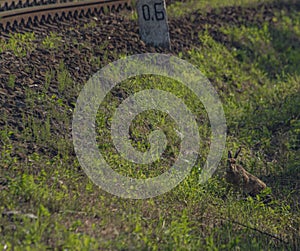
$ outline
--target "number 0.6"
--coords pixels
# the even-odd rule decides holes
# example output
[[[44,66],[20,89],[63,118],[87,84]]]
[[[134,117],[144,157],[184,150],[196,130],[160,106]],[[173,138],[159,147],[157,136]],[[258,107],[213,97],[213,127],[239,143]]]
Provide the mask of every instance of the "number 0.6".
[[[158,3],[154,3],[154,11],[155,17],[157,21],[161,21],[164,20],[165,16],[163,11],[159,10],[159,7],[162,6],[162,2]],[[143,17],[145,21],[150,21],[151,19],[151,13],[149,5],[145,4],[142,6]],[[153,20],[154,20],[153,16],[152,19]]]

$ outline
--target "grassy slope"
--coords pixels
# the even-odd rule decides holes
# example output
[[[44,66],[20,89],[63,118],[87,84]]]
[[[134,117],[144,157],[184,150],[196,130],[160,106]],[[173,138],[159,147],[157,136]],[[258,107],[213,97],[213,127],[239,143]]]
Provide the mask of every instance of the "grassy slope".
[[[260,201],[250,199],[244,200],[230,189],[218,174],[203,185],[198,184],[198,170],[204,162],[201,158],[188,178],[169,193],[152,199],[135,201],[114,197],[97,188],[84,174],[72,153],[72,143],[65,135],[51,136],[51,122],[42,125],[36,120],[27,121],[29,129],[24,131],[22,136],[25,141],[34,141],[41,145],[49,145],[57,150],[57,155],[34,153],[28,157],[29,162],[21,163],[13,155],[14,144],[10,136],[16,132],[17,128],[3,127],[0,135],[1,145],[0,176],[8,181],[8,185],[3,185],[0,196],[0,210],[18,210],[28,213],[34,213],[38,218],[33,220],[23,215],[15,215],[10,218],[5,215],[0,216],[0,248],[6,246],[9,251],[13,246],[17,250],[42,250],[49,246],[60,250],[93,250],[97,249],[110,250],[222,250],[239,249],[243,250],[294,249],[299,241],[299,185],[300,150],[299,146],[300,134],[299,108],[300,102],[300,75],[299,68],[300,56],[299,39],[300,15],[297,11],[285,12],[277,12],[271,27],[267,23],[260,28],[254,26],[244,27],[222,26],[221,30],[228,38],[226,46],[214,40],[208,30],[204,30],[199,38],[202,46],[180,56],[197,66],[211,81],[221,97],[226,115],[228,130],[227,149],[234,149],[241,144],[243,148],[241,160],[248,170],[262,178],[272,189],[275,199],[271,205],[266,206]],[[144,150],[148,143],[144,135],[148,130],[148,122],[165,130],[174,147],[169,149],[170,155],[176,154],[178,139],[172,128],[176,125],[162,113],[149,113],[136,119],[132,137],[141,141],[136,147]],[[119,172],[134,175],[142,177],[158,174],[155,165],[146,172],[120,160],[111,147],[111,141],[104,126],[105,120],[99,112],[98,116],[100,145],[100,150],[104,148],[107,153],[107,157]],[[174,93],[182,98],[199,119],[202,126],[199,131],[204,143],[209,139],[209,124],[200,103],[195,101],[191,93],[184,91],[176,82],[156,79],[154,87],[169,90],[175,89]],[[54,119],[66,124],[70,123],[70,108],[63,103],[64,97],[57,99],[47,91],[43,94],[28,91],[27,103],[42,98],[49,106],[49,120]],[[147,88],[150,84],[136,85],[140,80],[124,82],[122,88],[131,94],[143,87]],[[107,103],[100,108],[110,114],[119,101],[107,99]],[[65,67],[61,65],[57,73],[62,83],[68,81]],[[222,174],[226,164],[225,154],[218,173]],[[13,75],[7,85],[13,89]],[[174,8],[170,7],[170,12],[176,13],[177,4]],[[204,157],[207,149],[203,148],[200,154]],[[61,92],[68,87],[61,85]],[[51,38],[47,45],[51,48]],[[49,72],[48,81],[52,78]],[[284,243],[275,238],[283,239]],[[65,112],[61,114],[57,109]],[[217,3],[226,1],[213,1]]]
[[[217,8],[231,6],[244,6],[262,3],[266,3],[273,2],[272,0],[263,0],[265,1],[259,0],[228,0],[224,1],[216,0],[209,1],[199,0],[188,0],[186,1],[179,1],[167,6],[168,16],[171,17],[180,17],[181,15],[185,15],[188,11],[201,10],[208,10],[212,8]]]

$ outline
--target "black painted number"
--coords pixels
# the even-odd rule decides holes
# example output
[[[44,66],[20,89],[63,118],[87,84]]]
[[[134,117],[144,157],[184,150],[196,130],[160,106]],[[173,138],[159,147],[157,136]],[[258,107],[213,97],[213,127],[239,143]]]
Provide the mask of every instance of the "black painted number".
[[[162,2],[158,3],[155,3],[154,6],[154,11],[155,19],[158,21],[164,20],[165,16],[163,11],[159,10],[159,6],[163,5],[162,4]],[[150,21],[151,19],[154,20],[154,17],[151,18],[151,13],[149,5],[145,4],[142,6],[143,17],[145,21]]]
[[[145,5],[142,6],[142,8],[143,16],[145,21],[149,21],[151,19],[150,12],[150,8],[149,6],[145,4]]]
[[[162,11],[160,11],[156,8],[161,5],[162,5],[161,1],[160,3],[155,3],[154,6],[156,20],[159,21],[164,20],[164,12]]]

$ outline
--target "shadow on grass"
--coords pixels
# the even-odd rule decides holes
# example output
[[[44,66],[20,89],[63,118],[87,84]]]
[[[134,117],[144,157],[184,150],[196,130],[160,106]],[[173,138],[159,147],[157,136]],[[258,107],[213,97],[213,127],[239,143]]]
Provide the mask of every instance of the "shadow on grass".
[[[277,100],[262,104],[262,106],[254,107],[244,116],[238,119],[239,124],[245,123],[247,128],[241,128],[239,137],[241,141],[251,138],[251,142],[256,142],[255,146],[251,146],[253,152],[258,153],[262,152],[262,161],[267,174],[262,178],[272,190],[276,199],[287,202],[290,207],[293,211],[299,211],[300,207],[300,187],[299,183],[300,177],[300,87],[297,92]]]
[[[300,66],[299,68],[300,60],[300,38],[293,32],[289,30],[285,30],[278,28],[273,25],[271,25],[269,29],[270,30],[270,34],[272,38],[271,40],[273,47],[278,54],[280,63],[282,68],[278,69],[269,65],[270,72],[274,74],[280,74],[281,71],[284,71],[285,74],[295,74],[300,75]]]
[[[279,77],[284,77],[288,75],[300,75],[300,70],[299,66],[300,62],[300,38],[293,32],[289,30],[284,30],[277,27],[273,24],[270,24],[269,29],[269,33],[271,38],[268,47],[253,48],[251,45],[246,45],[236,41],[232,40],[230,42],[226,41],[226,46],[230,49],[235,48],[243,53],[243,54],[237,57],[242,62],[246,57],[250,64],[254,64],[255,65],[266,74],[269,79],[276,79]]]
[[[214,17],[214,21],[206,21],[213,26],[209,30],[210,35],[217,41],[225,45],[230,50],[237,50],[242,54],[237,57],[240,61],[248,60],[249,64],[254,64],[265,73],[270,79],[274,79],[294,74],[300,75],[300,70],[299,66],[300,62],[300,37],[288,27],[285,29],[277,23],[278,21],[274,14],[274,11],[280,12],[284,11],[290,16],[300,11],[300,1],[275,1],[272,3],[260,4],[255,7],[227,7],[207,13],[207,17],[211,16]],[[220,28],[231,29],[233,26],[248,29],[257,29],[258,32],[263,29],[267,23],[269,44],[254,44],[258,41],[245,41],[242,39],[237,39],[224,33]],[[215,25],[220,26],[216,29]]]

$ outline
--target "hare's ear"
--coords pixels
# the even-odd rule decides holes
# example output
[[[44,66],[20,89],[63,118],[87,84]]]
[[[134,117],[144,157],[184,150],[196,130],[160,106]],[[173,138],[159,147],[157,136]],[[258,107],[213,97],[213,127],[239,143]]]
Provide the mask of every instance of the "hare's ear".
[[[241,147],[239,147],[235,154],[234,158],[237,158],[241,150]]]
[[[228,158],[232,158],[232,152],[230,151],[228,151]]]

